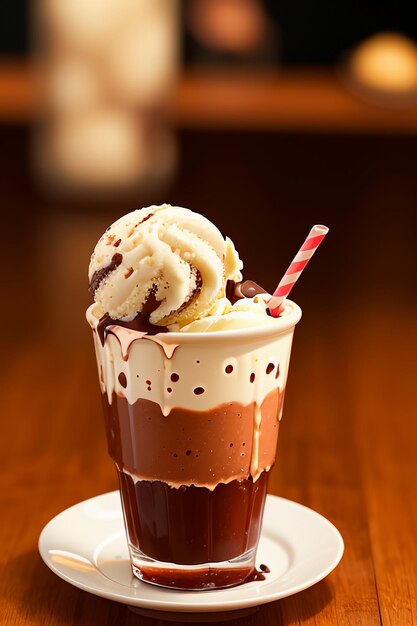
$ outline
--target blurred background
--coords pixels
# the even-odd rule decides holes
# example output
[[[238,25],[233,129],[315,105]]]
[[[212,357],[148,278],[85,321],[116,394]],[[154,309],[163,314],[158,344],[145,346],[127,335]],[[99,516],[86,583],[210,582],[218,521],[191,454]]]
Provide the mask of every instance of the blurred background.
[[[0,3],[0,156],[1,225],[0,266],[2,271],[0,413],[3,421],[1,457],[7,470],[0,477],[0,489],[10,516],[2,546],[8,563],[1,581],[10,580],[9,590],[0,594],[22,620],[55,623],[123,623],[117,606],[79,593],[47,573],[35,550],[38,533],[47,520],[70,504],[116,487],[116,476],[106,451],[91,333],[84,316],[91,297],[87,289],[87,267],[93,247],[105,228],[123,213],[149,204],[167,202],[189,207],[207,216],[233,240],[245,263],[244,275],[272,291],[313,224],[326,223],[331,231],[290,296],[302,306],[304,316],[296,331],[277,462],[268,485],[271,491],[315,508],[334,522],[346,540],[346,556],[331,580],[279,605],[274,623],[300,623],[334,597],[325,622],[371,624],[371,598],[376,614],[385,611],[384,623],[411,624],[414,613],[417,510],[415,488],[417,432],[416,347],[417,123],[417,19],[415,2],[298,0],[5,0]]]
[[[327,316],[366,307],[370,315],[399,301],[414,311],[416,265],[414,261],[417,195],[417,23],[415,7],[403,0],[395,3],[249,0],[83,0],[8,0],[1,4],[0,117],[2,214],[3,218],[2,266],[9,268],[6,278],[20,337],[45,338],[84,345],[89,341],[83,313],[89,301],[85,276],[91,249],[106,226],[123,213],[150,203],[173,202],[204,213],[234,240],[245,262],[245,274],[272,290],[312,224],[322,222],[331,227],[331,234],[293,296],[310,315]],[[10,312],[3,309],[0,315],[9,322]]]

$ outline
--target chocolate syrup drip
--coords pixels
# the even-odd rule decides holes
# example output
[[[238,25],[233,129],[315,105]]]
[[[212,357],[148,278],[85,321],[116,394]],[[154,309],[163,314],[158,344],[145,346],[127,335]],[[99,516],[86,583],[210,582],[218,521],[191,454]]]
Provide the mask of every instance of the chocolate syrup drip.
[[[119,253],[115,253],[112,258],[111,263],[107,266],[95,271],[90,282],[89,287],[89,291],[93,293],[96,291],[102,281],[122,263],[123,255]]]
[[[228,280],[226,286],[226,296],[233,305],[239,300],[245,298],[252,298],[257,295],[267,293],[264,289],[252,280],[247,280],[241,283],[236,283],[232,280]]]
[[[187,300],[175,311],[170,313],[169,317],[167,318],[171,318],[172,313],[175,313],[175,317],[176,316],[190,306],[192,302],[196,300],[199,296],[201,291],[203,282],[201,274],[199,270],[193,266],[192,266],[196,273],[196,285],[193,291]]]
[[[149,319],[151,314],[160,306],[160,302],[156,298],[156,288],[154,287],[151,291],[142,309],[132,321],[125,321],[118,319],[113,319],[107,312],[99,321],[97,327],[97,332],[103,346],[107,335],[106,330],[108,326],[115,325],[153,335],[169,331],[167,327],[152,324]],[[123,256],[117,253],[113,256],[111,265],[94,273],[90,286],[90,291],[95,291],[102,280],[121,263]],[[191,301],[198,297],[202,287],[202,280],[201,273],[196,268],[196,287],[190,298],[176,311],[177,314],[185,308],[190,305]],[[131,268],[130,268],[124,277],[129,277]],[[152,216],[148,216],[143,221],[147,219]]]
[[[89,285],[89,291],[93,293],[95,292],[102,280],[106,278],[110,273],[120,265],[123,259],[123,255],[119,253],[115,253],[112,258],[111,263],[106,267],[100,269],[96,271],[93,275]],[[152,217],[155,214],[151,213],[148,215],[135,225],[134,229],[135,228]],[[117,248],[120,244],[122,240],[120,237],[116,242],[113,243],[113,246]],[[115,236],[111,235],[107,237],[111,239],[110,243],[114,242]],[[105,230],[107,232],[111,227]]]
[[[255,581],[264,581],[266,578],[265,574],[270,573],[270,569],[267,565],[263,564],[259,565],[259,570],[255,568],[249,575],[249,576],[245,578],[245,583]]]
[[[141,311],[130,321],[125,321],[117,319],[113,319],[107,312],[99,321],[97,327],[97,332],[103,346],[107,335],[107,327],[113,325],[121,326],[121,327],[146,333],[152,335],[167,332],[168,329],[164,326],[153,325],[149,320],[151,314],[157,309],[161,302],[156,299],[155,290],[152,290],[149,295]]]
[[[198,298],[201,292],[203,282],[201,274],[199,270],[194,266],[191,267],[195,270],[196,276],[196,284],[194,290],[191,294],[189,298],[180,306],[176,313],[182,312],[186,308],[197,298]]]

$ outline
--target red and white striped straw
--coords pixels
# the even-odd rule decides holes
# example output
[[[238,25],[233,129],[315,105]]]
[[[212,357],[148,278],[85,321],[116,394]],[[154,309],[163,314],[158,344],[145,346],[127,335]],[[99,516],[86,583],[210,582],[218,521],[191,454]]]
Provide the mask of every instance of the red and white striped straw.
[[[278,317],[281,311],[281,305],[288,295],[304,269],[330,229],[323,225],[315,225],[312,229],[287,270],[277,287],[268,303],[268,307],[273,317]]]

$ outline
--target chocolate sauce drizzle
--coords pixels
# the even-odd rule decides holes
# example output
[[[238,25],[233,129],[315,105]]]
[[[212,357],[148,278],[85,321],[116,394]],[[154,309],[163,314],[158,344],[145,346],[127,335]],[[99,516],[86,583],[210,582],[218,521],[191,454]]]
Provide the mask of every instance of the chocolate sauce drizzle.
[[[97,332],[103,346],[107,335],[107,330],[108,326],[115,325],[137,331],[153,335],[166,332],[168,331],[167,327],[155,325],[150,322],[150,316],[159,306],[161,302],[156,299],[155,288],[150,293],[141,311],[130,321],[125,321],[118,319],[113,319],[107,312],[99,321],[97,327]]]
[[[150,315],[160,306],[161,302],[156,299],[156,286],[154,286],[145,302],[141,311],[130,321],[125,321],[118,319],[113,319],[107,312],[99,321],[97,327],[97,332],[103,346],[107,335],[107,326],[115,325],[133,330],[139,331],[151,335],[155,335],[159,333],[165,333],[169,329],[165,326],[155,325],[150,322]],[[122,254],[114,254],[111,265],[94,273],[89,290],[96,289],[101,281],[106,276],[121,263]],[[202,278],[200,272],[196,268],[196,287],[190,298],[177,310],[177,314],[190,304],[194,299],[198,297],[202,287]],[[120,261],[117,259],[114,257],[120,257]],[[100,272],[100,276],[96,277]]]
[[[122,263],[123,257],[122,253],[115,253],[109,265],[100,269],[95,271],[90,282],[89,287],[89,291],[94,294],[97,289],[102,281]],[[150,213],[134,226],[135,228],[152,217],[155,214]],[[113,245],[117,248],[120,244],[122,240],[120,237]],[[116,236],[113,235],[109,235],[112,239],[111,244]],[[130,274],[124,277],[127,278]],[[109,230],[108,228],[106,232]]]
[[[237,283],[232,280],[228,280],[226,286],[226,296],[233,305],[239,300],[245,298],[252,298],[257,295],[267,293],[265,289],[264,289],[252,280],[247,280],[241,283]]]
[[[89,292],[95,293],[101,282],[122,263],[123,255],[119,253],[115,253],[112,258],[111,263],[107,266],[95,271],[91,279],[89,286]]]
[[[245,579],[244,583],[255,581],[264,581],[266,578],[265,574],[270,573],[270,569],[267,565],[263,564],[259,565],[259,570],[255,568],[254,569],[249,576]]]

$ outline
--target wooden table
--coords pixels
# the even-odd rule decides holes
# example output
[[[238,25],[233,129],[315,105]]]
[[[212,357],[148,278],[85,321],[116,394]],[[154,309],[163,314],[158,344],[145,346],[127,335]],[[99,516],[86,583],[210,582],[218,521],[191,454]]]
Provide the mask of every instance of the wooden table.
[[[244,623],[252,626],[289,624],[318,625],[411,625],[417,623],[417,553],[416,444],[417,440],[415,358],[417,341],[416,302],[406,285],[415,280],[416,189],[409,144],[389,142],[375,172],[362,169],[381,153],[380,144],[355,144],[356,161],[347,157],[350,145],[335,143],[324,179],[330,186],[342,168],[356,195],[350,196],[348,212],[338,183],[339,206],[313,180],[311,159],[300,167],[306,190],[298,193],[296,184],[280,187],[287,208],[310,198],[310,208],[300,217],[291,212],[268,218],[262,207],[273,198],[273,170],[251,170],[259,189],[258,225],[267,219],[285,226],[286,234],[264,229],[263,238],[253,236],[253,224],[240,212],[251,183],[238,187],[239,172],[233,159],[222,186],[231,216],[224,215],[200,190],[198,182],[205,172],[212,139],[182,135],[183,166],[170,197],[205,211],[230,233],[233,219],[238,225],[235,237],[252,276],[256,273],[270,286],[314,217],[319,215],[334,228],[296,295],[305,314],[296,332],[276,467],[272,471],[270,491],[305,504],[326,516],[339,528],[345,540],[345,554],[339,567],[325,580],[295,596],[264,606]],[[3,242],[0,258],[6,287],[0,313],[3,357],[1,361],[0,401],[3,435],[0,440],[1,475],[2,559],[0,606],[1,622],[8,625],[140,625],[163,624],[132,614],[122,605],[82,592],[54,576],[42,562],[37,551],[38,534],[49,519],[73,503],[116,488],[116,474],[106,452],[92,342],[82,315],[88,302],[85,274],[90,250],[104,227],[121,209],[82,209],[41,195],[27,182],[23,156],[26,144],[22,131],[3,131],[2,138],[10,159],[3,187],[9,209],[3,225]],[[218,135],[216,145],[240,158],[242,138]],[[305,142],[298,154],[326,155],[329,144]],[[245,141],[260,142],[266,159],[273,140],[260,137]],[[292,157],[278,162],[276,172],[283,173]],[[218,185],[221,178],[222,162],[213,165]],[[189,171],[193,174],[193,191],[186,185]],[[276,268],[267,260],[271,246]],[[282,245],[272,247],[277,236]]]

